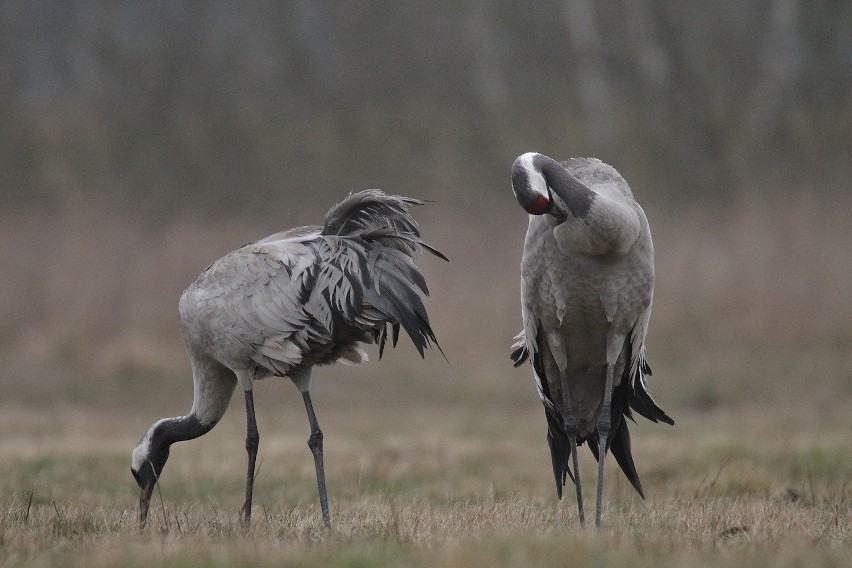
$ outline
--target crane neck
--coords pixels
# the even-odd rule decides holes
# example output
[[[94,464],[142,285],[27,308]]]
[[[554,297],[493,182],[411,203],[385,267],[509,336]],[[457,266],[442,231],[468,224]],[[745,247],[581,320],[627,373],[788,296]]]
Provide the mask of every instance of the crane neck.
[[[200,421],[193,412],[185,416],[161,419],[152,429],[152,446],[163,446],[167,447],[176,442],[194,439],[203,435],[210,431],[216,423],[206,424]]]
[[[597,194],[578,179],[564,166],[558,162],[546,156],[538,154],[532,162],[540,172],[553,192],[563,203],[573,217],[581,219],[587,216]]]
[[[157,474],[161,469],[168,456],[170,446],[175,442],[193,439],[203,435],[211,429],[215,423],[205,424],[198,419],[193,412],[185,416],[160,419],[152,425],[134,449],[132,456],[131,465],[134,471],[139,471],[145,461],[152,461],[158,465]]]

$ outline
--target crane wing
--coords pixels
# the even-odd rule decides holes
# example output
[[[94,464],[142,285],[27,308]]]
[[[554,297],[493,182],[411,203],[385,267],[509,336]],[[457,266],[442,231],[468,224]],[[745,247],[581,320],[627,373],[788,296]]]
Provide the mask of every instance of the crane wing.
[[[513,339],[514,342],[511,347],[510,358],[513,362],[513,366],[518,367],[524,363],[529,359],[529,351],[526,344],[526,336],[523,328]]]
[[[539,397],[544,407],[547,424],[547,441],[551,456],[552,467],[558,499],[562,499],[562,491],[568,477],[573,482],[575,478],[569,467],[571,456],[570,444],[565,431],[563,419],[550,394],[547,380],[545,358],[553,359],[544,334],[539,332],[539,326],[535,317],[524,309],[524,328],[515,336],[510,357],[513,361],[513,365],[517,367],[531,359],[534,377]],[[531,334],[535,334],[536,340],[533,345],[527,339]],[[551,361],[550,368],[556,368],[555,361]]]
[[[429,345],[433,344],[440,349],[430,325],[427,313],[418,292],[428,295],[426,282],[411,256],[421,248],[446,261],[445,256],[422,241],[415,221],[409,212],[410,206],[422,204],[421,200],[395,195],[389,195],[379,190],[371,189],[352,194],[330,209],[326,216],[322,233],[330,243],[336,237],[349,246],[363,251],[367,261],[366,269],[361,272],[361,291],[365,302],[374,318],[378,315],[382,322],[380,332],[376,334],[381,356],[387,336],[383,322],[390,322],[393,333],[393,344],[396,344],[400,326],[406,331],[421,356]]]
[[[611,429],[607,444],[609,449],[624,473],[639,494],[644,499],[644,495],[632,455],[630,433],[624,417],[633,419],[631,409],[655,423],[661,421],[674,426],[674,421],[653,401],[647,388],[644,376],[651,372],[644,356],[644,339],[650,314],[650,304],[635,324],[633,329],[625,341],[625,367],[620,383],[613,390],[612,400]],[[596,459],[600,459],[597,436],[593,436],[588,439],[589,446]]]
[[[632,418],[631,408],[654,423],[660,421],[671,425],[675,422],[656,404],[649,393],[644,375],[652,373],[644,357],[644,340],[651,306],[640,318],[625,343],[627,364],[620,384],[614,389],[612,404],[612,427],[609,442],[609,448],[622,470],[640,495],[644,496],[632,456],[629,430],[623,417]],[[538,395],[544,407],[548,426],[547,437],[559,499],[567,477],[574,478],[568,464],[571,457],[569,443],[565,433],[563,420],[550,395],[547,383],[545,358],[550,357],[550,347],[541,333],[537,333],[537,341],[531,345],[527,340],[526,328],[515,336],[510,356],[516,368],[531,358]],[[597,436],[590,436],[587,440],[595,458],[600,457]],[[532,316],[527,315],[524,327],[531,326],[534,331],[539,327]]]
[[[303,235],[292,239],[286,232],[245,246],[232,252],[215,262],[203,272],[192,286],[203,303],[207,314],[203,319],[210,328],[210,341],[219,345],[217,352],[226,353],[233,349],[248,350],[250,359],[271,374],[284,375],[302,359],[302,350],[308,338],[316,333],[312,325],[311,316],[302,308],[310,296],[316,276],[316,258],[302,241]]]
[[[630,414],[631,408],[652,422],[663,422],[670,425],[674,425],[674,421],[658,406],[651,396],[645,379],[646,375],[651,375],[651,369],[645,358],[645,347],[644,342],[650,317],[651,306],[649,304],[638,319],[625,342],[627,351],[625,360],[630,362],[625,368],[621,383],[626,390],[626,396],[625,415],[632,418]]]
[[[391,325],[393,345],[402,326],[422,356],[430,343],[438,346],[419,293],[428,293],[425,280],[411,257],[422,247],[444,257],[421,242],[413,219],[406,210],[417,201],[372,190],[351,195],[329,211],[324,227],[301,227],[275,234],[235,250],[208,267],[184,293],[182,319],[191,320],[211,349],[227,364],[242,366],[253,360],[259,374],[288,375],[296,365],[328,364],[340,358],[355,362],[367,360],[358,343],[378,341],[381,355]]]

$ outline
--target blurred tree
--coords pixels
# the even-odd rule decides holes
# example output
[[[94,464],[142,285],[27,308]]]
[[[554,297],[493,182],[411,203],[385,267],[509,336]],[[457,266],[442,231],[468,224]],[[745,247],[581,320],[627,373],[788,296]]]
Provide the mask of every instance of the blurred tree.
[[[250,214],[282,208],[289,194],[320,194],[377,185],[425,196],[440,196],[464,187],[469,198],[504,187],[507,166],[518,152],[534,148],[558,156],[595,154],[618,165],[639,187],[684,199],[710,199],[823,177],[822,188],[836,187],[849,177],[852,146],[852,4],[840,1],[816,3],[793,0],[692,4],[663,0],[601,4],[578,0],[552,0],[527,7],[505,1],[425,4],[417,2],[316,3],[305,0],[238,5],[219,1],[200,3],[6,0],[0,6],[0,176],[4,201],[64,206],[95,195],[114,195],[159,219],[189,208],[208,212],[238,208]]]

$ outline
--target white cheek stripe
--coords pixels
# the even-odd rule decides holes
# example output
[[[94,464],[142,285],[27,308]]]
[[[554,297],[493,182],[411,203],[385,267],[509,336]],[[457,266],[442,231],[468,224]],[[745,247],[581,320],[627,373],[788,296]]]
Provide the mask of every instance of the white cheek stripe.
[[[539,195],[548,198],[550,197],[546,181],[541,173],[535,169],[533,161],[535,157],[541,155],[536,152],[528,152],[518,157],[517,160],[527,172],[532,190]]]

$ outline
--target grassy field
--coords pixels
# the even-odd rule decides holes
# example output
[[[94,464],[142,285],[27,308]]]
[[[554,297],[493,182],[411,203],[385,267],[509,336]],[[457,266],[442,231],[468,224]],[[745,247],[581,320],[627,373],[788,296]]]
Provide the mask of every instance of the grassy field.
[[[487,404],[450,404],[412,409],[393,403],[371,415],[332,400],[333,412],[316,397],[325,433],[333,529],[326,533],[319,515],[312,461],[306,445],[307,427],[296,396],[260,408],[261,461],[251,530],[243,532],[238,519],[244,481],[243,414],[236,404],[219,427],[200,440],[176,445],[163,475],[161,495],[155,494],[148,529],[138,530],[136,514],[137,491],[128,470],[129,450],[152,418],[139,411],[99,412],[87,407],[40,409],[3,406],[0,475],[0,562],[4,566],[174,565],[179,566],[379,566],[563,566],[843,566],[852,564],[852,454],[849,443],[852,407],[835,407],[812,417],[748,411],[702,413],[681,411],[675,429],[646,423],[633,427],[635,452],[648,500],[638,499],[611,459],[606,474],[604,528],[579,528],[573,496],[557,503],[553,490],[541,414],[534,404],[506,408]],[[581,467],[588,503],[593,499],[594,461],[584,448]]]
[[[427,305],[450,363],[433,354],[422,361],[404,344],[379,363],[317,370],[312,396],[326,439],[326,462],[333,529],[327,533],[321,523],[303,405],[293,385],[268,382],[257,385],[260,458],[251,529],[245,533],[238,522],[245,477],[244,414],[239,393],[219,426],[201,439],[174,446],[144,532],[136,524],[138,490],[129,472],[130,450],[155,418],[185,413],[192,403],[189,370],[176,330],[175,309],[180,289],[210,260],[266,231],[247,222],[210,225],[189,219],[155,232],[120,214],[48,217],[49,234],[40,215],[6,215],[0,225],[0,264],[11,267],[0,284],[0,566],[282,566],[668,566],[852,566],[852,259],[851,202],[846,196],[825,202],[805,193],[767,201],[755,198],[717,209],[670,211],[653,202],[645,206],[654,229],[657,277],[648,349],[654,398],[678,422],[674,428],[643,421],[632,427],[634,452],[647,499],[639,499],[610,457],[606,472],[603,529],[579,528],[571,490],[561,503],[556,500],[545,439],[545,421],[528,369],[512,370],[507,357],[511,337],[519,329],[517,265],[525,221],[511,202],[473,220],[438,205],[423,208],[421,222],[428,240],[450,256],[452,263],[423,259],[432,292]],[[587,502],[592,503],[596,463],[584,447],[581,470]]]

